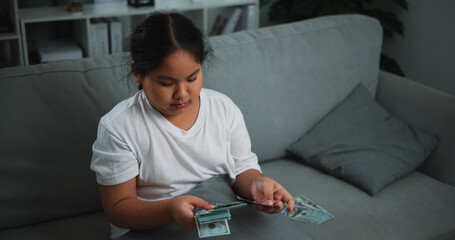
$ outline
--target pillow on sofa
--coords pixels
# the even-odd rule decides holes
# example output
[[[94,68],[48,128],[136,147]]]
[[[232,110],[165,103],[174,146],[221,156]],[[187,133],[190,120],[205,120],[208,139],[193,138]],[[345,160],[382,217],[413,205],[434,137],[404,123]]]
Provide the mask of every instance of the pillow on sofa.
[[[297,141],[287,148],[288,152],[297,156],[311,166],[319,168],[334,176],[339,177],[361,188],[372,195],[377,194],[381,189],[412,171],[424,161],[437,144],[437,138],[433,135],[408,125],[392,115],[379,105],[363,85],[359,84],[344,100]]]

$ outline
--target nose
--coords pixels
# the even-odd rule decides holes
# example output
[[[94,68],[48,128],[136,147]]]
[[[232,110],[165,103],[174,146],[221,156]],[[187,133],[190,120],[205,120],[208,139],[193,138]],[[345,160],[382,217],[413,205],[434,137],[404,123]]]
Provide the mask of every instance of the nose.
[[[187,97],[188,93],[188,86],[184,83],[179,83],[174,86],[176,86],[174,90],[174,94],[173,95],[174,99],[179,100],[185,99]]]

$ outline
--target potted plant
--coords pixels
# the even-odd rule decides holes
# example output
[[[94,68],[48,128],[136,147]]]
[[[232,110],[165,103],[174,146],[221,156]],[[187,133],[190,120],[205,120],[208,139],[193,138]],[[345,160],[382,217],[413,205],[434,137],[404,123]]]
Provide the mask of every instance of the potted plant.
[[[385,37],[390,37],[397,33],[403,36],[403,31],[404,27],[402,23],[393,12],[389,12],[373,7],[375,2],[374,0],[276,0],[271,3],[268,13],[271,21],[276,22],[289,22],[307,19],[321,16],[338,14],[357,13],[373,17],[379,20],[383,27]],[[404,74],[396,60],[384,54],[381,54],[380,64],[380,68],[385,71],[391,72],[403,76]],[[388,0],[393,4],[406,11],[408,8],[407,0]],[[273,0],[260,0],[261,6],[267,5]]]

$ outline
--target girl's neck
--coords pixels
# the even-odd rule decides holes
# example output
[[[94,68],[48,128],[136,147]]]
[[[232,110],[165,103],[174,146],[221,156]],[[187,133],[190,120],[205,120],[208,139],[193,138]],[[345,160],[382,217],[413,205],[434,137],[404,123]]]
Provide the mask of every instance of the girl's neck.
[[[200,95],[195,102],[189,106],[189,107],[186,111],[181,114],[173,116],[164,116],[168,121],[178,128],[187,131],[196,123],[198,116],[201,102],[200,99]]]

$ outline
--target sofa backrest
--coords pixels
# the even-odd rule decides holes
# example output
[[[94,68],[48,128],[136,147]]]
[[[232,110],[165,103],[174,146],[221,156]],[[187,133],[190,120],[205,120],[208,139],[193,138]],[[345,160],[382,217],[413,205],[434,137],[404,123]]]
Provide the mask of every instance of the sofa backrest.
[[[91,146],[95,139],[99,119],[115,105],[129,95],[128,89],[120,79],[125,75],[125,64],[120,56],[89,59],[48,64],[0,69],[0,193],[0,229],[29,224],[51,219],[84,213],[101,209],[98,190],[94,173],[89,169],[92,153]]]
[[[382,28],[377,20],[359,15],[340,15],[319,18],[244,32],[240,32],[227,36],[211,37],[210,42],[215,52],[215,58],[204,67],[204,86],[224,93],[233,99],[242,111],[251,137],[253,150],[258,154],[260,161],[283,157],[285,153],[285,148],[295,141],[350,93],[358,83],[362,82],[374,96],[379,72],[379,59],[382,41]]]
[[[101,206],[94,174],[89,168],[92,154],[91,145],[95,141],[99,119],[116,104],[131,95],[136,86],[128,87],[123,79],[128,72],[129,65],[123,55],[112,55],[93,59],[74,60],[56,63],[0,69],[0,193],[0,229],[18,226],[98,210]],[[300,136],[346,96],[359,82],[363,82],[373,94],[376,90],[382,33],[379,23],[374,19],[358,15],[328,17],[209,38],[217,57],[204,67],[205,87],[221,91],[233,99],[243,112],[253,145],[253,149],[262,161],[284,156],[286,147]]]

